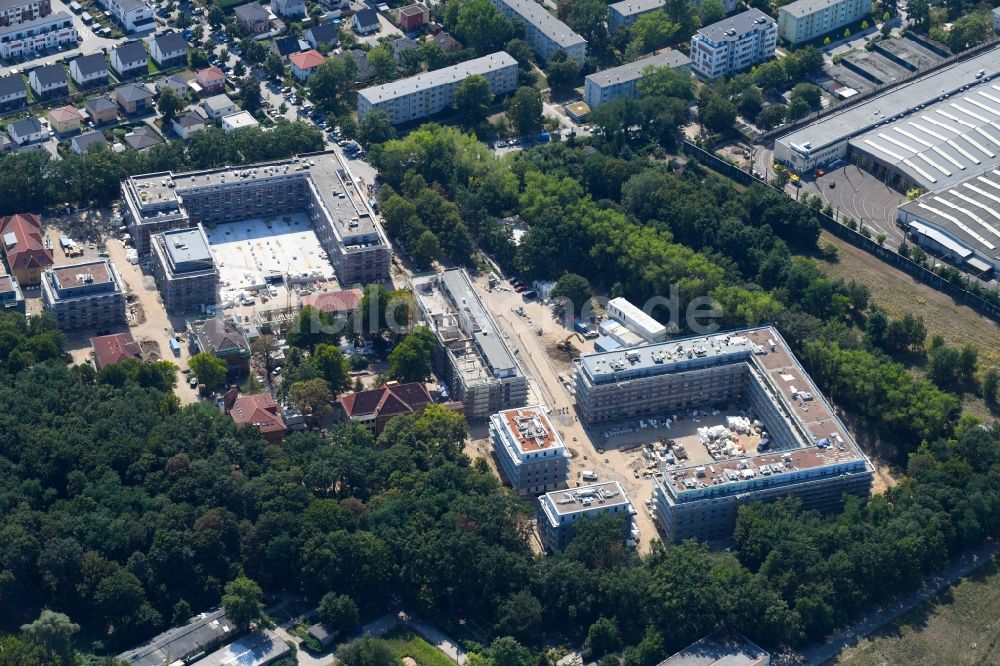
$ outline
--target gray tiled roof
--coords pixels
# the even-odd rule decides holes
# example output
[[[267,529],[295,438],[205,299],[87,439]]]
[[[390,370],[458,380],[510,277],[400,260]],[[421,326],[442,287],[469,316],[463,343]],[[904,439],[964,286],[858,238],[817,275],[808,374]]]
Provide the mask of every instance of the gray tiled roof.
[[[147,59],[147,53],[141,42],[131,42],[120,46],[115,49],[121,62],[124,64],[131,62],[135,62]]]
[[[96,74],[100,72],[107,72],[107,64],[104,58],[103,54],[98,53],[80,57],[74,60],[81,74],[85,76]]]
[[[0,96],[5,96],[20,92],[27,92],[23,78],[19,75],[9,75],[11,76],[0,77]]]
[[[33,73],[40,84],[46,86],[61,83],[66,83],[66,73],[64,68],[58,64],[52,64],[37,68]]]
[[[159,35],[153,40],[157,45],[161,53],[167,54],[179,51],[186,51],[188,44],[178,33],[168,33]]]

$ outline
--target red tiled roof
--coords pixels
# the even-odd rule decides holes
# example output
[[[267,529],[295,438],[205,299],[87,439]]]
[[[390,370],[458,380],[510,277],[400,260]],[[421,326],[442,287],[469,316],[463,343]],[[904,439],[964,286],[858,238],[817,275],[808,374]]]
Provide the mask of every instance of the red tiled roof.
[[[394,385],[382,384],[375,389],[360,392],[344,396],[340,401],[345,413],[351,417],[373,415],[377,417],[386,417],[412,413],[433,402],[424,384],[417,382],[404,384]]]
[[[324,62],[324,56],[314,49],[306,51],[289,56],[289,61],[302,70],[307,70],[318,66]]]
[[[302,306],[311,306],[328,313],[343,313],[352,312],[357,309],[362,297],[362,292],[358,288],[342,291],[313,293],[302,297]]]
[[[98,370],[128,358],[135,358],[141,360],[141,348],[129,332],[102,336],[91,338],[90,342],[94,349],[96,366]]]
[[[51,110],[48,115],[56,122],[64,122],[81,119],[83,116],[76,108],[70,105]]]
[[[256,427],[263,433],[283,432],[286,428],[283,418],[281,409],[268,393],[237,397],[229,413],[237,425],[252,425]]]
[[[44,246],[42,241],[41,224],[37,215],[27,213],[0,218],[0,235],[7,258],[10,270],[14,270],[26,268],[45,268],[53,264],[52,252]],[[7,234],[14,234],[13,243],[8,243]]]
[[[213,82],[226,79],[224,72],[216,66],[212,66],[207,68],[196,71],[196,78],[200,83],[209,82]]]

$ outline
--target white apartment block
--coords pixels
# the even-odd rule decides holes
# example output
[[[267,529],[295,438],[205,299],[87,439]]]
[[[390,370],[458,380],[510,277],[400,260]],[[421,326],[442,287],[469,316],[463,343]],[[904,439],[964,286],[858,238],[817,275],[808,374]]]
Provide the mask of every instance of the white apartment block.
[[[574,59],[583,67],[586,56],[587,41],[534,0],[491,0],[500,13],[523,24],[525,31],[525,40],[530,44],[540,58],[547,61],[557,50],[564,50],[568,57]]]
[[[700,29],[692,38],[690,51],[693,71],[699,77],[708,80],[714,80],[720,77],[728,76],[774,57],[777,40],[777,23],[770,16],[755,8]]]
[[[636,512],[619,481],[608,481],[559,491],[551,491],[539,497],[536,515],[539,537],[546,551],[560,551],[576,536],[576,528],[581,522],[603,514],[612,514],[622,520],[622,539],[631,547],[638,541],[639,534],[632,521]]]
[[[141,0],[98,0],[98,3],[111,13],[121,26],[128,32],[147,31],[152,30],[156,27],[153,11]]]
[[[49,15],[52,11],[50,0],[2,0],[0,4],[0,26],[6,26],[15,25]]]
[[[76,45],[78,38],[78,33],[69,14],[61,11],[42,17],[26,21],[13,25],[0,27],[0,58],[8,59],[69,43]]]
[[[798,0],[779,9],[778,24],[778,34],[784,40],[793,45],[812,40],[830,34],[847,25],[862,19],[872,12],[872,0]],[[834,39],[840,35],[833,35]]]
[[[358,116],[361,121],[370,111],[384,111],[394,125],[433,115],[451,106],[457,87],[467,78],[474,75],[481,75],[487,80],[494,95],[501,95],[512,91],[516,88],[518,77],[518,65],[516,59],[502,51],[487,56],[389,83],[364,89],[358,93]]]
[[[584,100],[592,110],[606,102],[620,98],[632,98],[640,96],[637,85],[643,74],[649,68],[668,67],[686,72],[689,71],[691,62],[687,56],[671,49],[666,49],[660,53],[627,64],[597,72],[586,77],[585,84]]]
[[[537,494],[565,487],[570,455],[560,435],[546,414],[543,406],[536,405],[501,411],[491,416],[489,427],[491,444],[504,478],[519,494]]]

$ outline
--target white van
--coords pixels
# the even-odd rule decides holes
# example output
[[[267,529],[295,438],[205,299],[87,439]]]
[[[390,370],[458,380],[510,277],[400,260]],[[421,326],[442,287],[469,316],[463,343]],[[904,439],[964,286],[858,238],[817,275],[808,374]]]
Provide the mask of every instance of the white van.
[[[582,480],[587,481],[597,481],[598,477],[596,473],[592,471],[588,470],[583,470],[581,473]]]

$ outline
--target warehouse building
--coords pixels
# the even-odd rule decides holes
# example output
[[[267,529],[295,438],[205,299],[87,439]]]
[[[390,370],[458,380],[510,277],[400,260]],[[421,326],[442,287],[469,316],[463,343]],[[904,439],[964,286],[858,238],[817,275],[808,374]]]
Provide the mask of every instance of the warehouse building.
[[[490,55],[396,81],[364,89],[358,92],[358,116],[360,120],[373,111],[385,112],[393,124],[397,124],[428,117],[452,107],[455,92],[460,84],[473,75],[481,75],[489,82],[491,91],[496,96],[512,92],[518,85],[518,62],[503,50]]]
[[[587,424],[688,413],[696,409],[737,407],[755,416],[767,433],[755,452],[713,456],[711,462],[665,466],[654,477],[654,502],[656,517],[669,543],[691,538],[712,541],[730,536],[740,504],[770,500],[792,495],[800,497],[807,509],[835,510],[841,507],[843,493],[867,495],[874,471],[856,443],[774,327],[762,327],[729,333],[685,338],[623,351],[586,355],[576,361],[576,399],[581,421]]]
[[[388,276],[390,249],[383,231],[363,203],[364,199],[345,170],[336,153],[328,151],[268,163],[177,174],[166,172],[131,177],[122,183],[123,213],[139,254],[149,254],[151,234],[203,224],[207,226],[255,218],[270,219],[299,212],[307,213],[317,236],[342,284],[371,283],[380,282]]]
[[[465,417],[471,421],[486,421],[493,413],[524,406],[527,398],[528,383],[492,317],[474,290],[470,278],[464,269],[450,269],[441,274],[414,276],[410,282],[415,295],[420,316],[436,336],[435,372],[446,383],[452,400],[463,402]]]
[[[54,317],[59,327],[64,330],[104,327],[125,323],[126,299],[122,280],[111,261],[101,260],[50,268],[43,273],[41,284],[43,308]]]
[[[577,526],[583,521],[605,513],[622,517],[622,539],[631,546],[637,542],[638,535],[633,526],[633,517],[636,512],[619,481],[610,481],[559,491],[549,492],[539,497],[537,511],[537,522],[540,539],[545,550],[550,552],[562,550],[575,536]]]
[[[522,24],[525,29],[525,39],[543,61],[547,61],[555,52],[562,50],[582,67],[586,58],[587,41],[548,11],[544,6],[532,0],[491,0],[501,14]]]
[[[992,81],[1000,72],[1000,46],[994,46],[973,56],[953,62],[930,73],[891,88],[864,101],[825,115],[818,120],[781,137],[775,141],[774,159],[798,173],[805,173],[839,159],[848,159],[873,172],[901,191],[916,186],[929,190],[940,189],[963,180],[971,171],[994,167],[1000,162],[1000,130],[993,126],[1000,122],[1000,89]]]
[[[637,84],[648,69],[666,67],[686,72],[690,70],[691,61],[687,56],[671,49],[666,49],[659,53],[633,62],[588,75],[585,79],[584,100],[591,110],[603,103],[620,98],[634,98],[640,95]]]
[[[860,21],[872,13],[872,0],[798,0],[779,8],[778,21],[779,36],[790,44],[795,45],[832,34],[834,39],[841,35],[833,33],[850,24]]]
[[[192,228],[168,231],[151,237],[153,253],[153,273],[162,296],[164,305],[168,311],[179,313],[191,310],[197,311],[208,305],[216,304],[220,276],[215,266],[209,242],[203,228],[199,225]]]
[[[774,57],[777,40],[777,25],[772,17],[754,8],[702,28],[691,38],[691,66],[696,75],[704,79],[712,80],[744,70]]]
[[[963,270],[987,281],[1000,273],[1000,170],[990,169],[971,176],[949,188],[926,194],[899,207],[896,218],[913,239],[934,255],[950,261]]]
[[[540,404],[516,409],[505,410],[491,416],[489,426],[491,443],[503,476],[519,495],[536,494],[564,487],[568,472],[569,453],[562,439]]]

